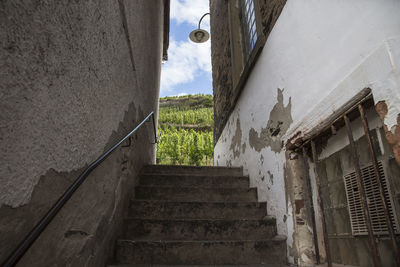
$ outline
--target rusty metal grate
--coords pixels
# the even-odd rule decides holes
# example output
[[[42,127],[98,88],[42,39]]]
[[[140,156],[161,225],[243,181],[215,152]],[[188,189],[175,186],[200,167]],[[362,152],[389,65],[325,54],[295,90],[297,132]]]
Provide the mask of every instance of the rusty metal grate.
[[[361,174],[367,199],[368,207],[371,218],[373,233],[378,235],[383,234],[388,234],[388,231],[383,208],[383,204],[381,200],[373,166],[372,164],[361,169]],[[352,230],[352,235],[364,235],[368,234],[367,228],[363,214],[359,190],[358,189],[355,171],[344,175],[344,179],[349,212]],[[388,184],[382,162],[378,162],[379,171],[386,199],[389,200],[388,206],[391,219],[394,227],[394,231],[398,232],[399,228],[393,209],[392,197],[388,188]]]

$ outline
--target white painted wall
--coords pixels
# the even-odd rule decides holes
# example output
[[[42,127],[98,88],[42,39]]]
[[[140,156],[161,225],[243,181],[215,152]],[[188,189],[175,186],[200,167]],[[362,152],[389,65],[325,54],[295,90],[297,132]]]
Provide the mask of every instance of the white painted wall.
[[[391,128],[396,122],[396,118],[400,111],[400,37],[400,1],[379,1],[299,0],[288,0],[247,82],[234,110],[215,147],[215,165],[222,166],[228,165],[244,167],[244,172],[250,175],[250,185],[258,188],[259,201],[268,201],[268,212],[277,218],[279,234],[287,235],[291,247],[293,230],[292,207],[287,207],[284,186],[284,167],[285,161],[284,150],[277,154],[267,147],[258,152],[249,145],[249,132],[252,127],[258,132],[267,125],[269,113],[277,101],[277,88],[284,89],[284,105],[291,99],[293,122],[283,139],[286,140],[299,131],[305,132],[315,127],[366,86],[371,88],[376,102],[384,99],[389,106],[389,113],[384,122]],[[238,117],[242,132],[242,143],[247,147],[236,159],[230,149],[232,138],[235,134]],[[273,183],[269,177],[268,171],[273,174]]]

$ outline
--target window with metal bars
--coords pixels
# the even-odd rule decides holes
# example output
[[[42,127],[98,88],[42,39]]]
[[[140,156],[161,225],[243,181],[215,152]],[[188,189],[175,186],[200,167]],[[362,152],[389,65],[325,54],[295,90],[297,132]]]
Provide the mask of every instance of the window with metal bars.
[[[255,15],[254,3],[253,0],[242,0],[241,2],[242,16],[242,22],[244,37],[245,48],[247,56],[249,56],[254,47],[257,40],[256,22]]]
[[[373,165],[369,165],[361,168],[361,177],[364,184],[364,188],[367,199],[367,204],[371,219],[373,233],[379,235],[388,233],[384,211],[374,170]],[[358,189],[357,181],[355,171],[345,174],[344,179],[347,199],[351,225],[353,235],[367,235],[368,233],[361,202],[360,193]],[[380,161],[378,164],[381,181],[384,191],[385,197],[388,201],[389,214],[393,224],[395,232],[399,233],[399,226],[394,211],[393,198],[389,189],[387,180],[382,162]]]

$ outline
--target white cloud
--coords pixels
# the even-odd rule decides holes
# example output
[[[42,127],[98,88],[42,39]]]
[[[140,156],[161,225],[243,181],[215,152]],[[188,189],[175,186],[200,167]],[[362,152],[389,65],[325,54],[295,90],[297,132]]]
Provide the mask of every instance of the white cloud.
[[[210,40],[204,43],[197,44],[190,41],[187,36],[187,41],[176,41],[171,35],[168,53],[168,61],[162,66],[161,81],[161,93],[172,92],[176,85],[187,83],[194,81],[196,77],[204,73],[207,73],[211,75],[211,49]],[[177,24],[184,23],[188,23],[195,26],[193,29],[197,27],[199,20],[203,14],[209,12],[209,0],[171,0],[171,19],[176,21]],[[203,20],[200,27],[209,31],[209,14]]]
[[[197,26],[200,19],[202,15],[209,12],[209,0],[171,0],[170,9],[170,13],[171,19],[173,19],[179,24],[185,22]],[[209,14],[202,21],[201,28],[209,30]]]
[[[184,41],[178,42],[171,38],[168,53],[169,60],[164,64],[163,64],[161,76],[161,92],[163,93],[172,91],[175,85],[191,82],[198,76],[204,72],[211,74],[211,56],[210,41],[198,44],[188,41],[182,42]]]

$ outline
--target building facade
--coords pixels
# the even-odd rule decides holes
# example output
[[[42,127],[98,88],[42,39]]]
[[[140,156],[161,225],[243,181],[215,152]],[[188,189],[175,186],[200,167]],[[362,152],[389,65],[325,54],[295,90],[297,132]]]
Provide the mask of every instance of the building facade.
[[[300,266],[312,266],[326,261],[329,254],[333,263],[357,266],[374,266],[374,260],[380,261],[383,266],[396,266],[394,243],[390,236],[384,211],[386,206],[395,235],[399,233],[400,209],[399,137],[400,106],[400,1],[320,1],[242,0],[224,1],[210,0],[213,80],[215,108],[215,133],[214,164],[218,166],[242,166],[250,178],[251,186],[257,187],[259,201],[267,201],[269,213],[277,218],[278,232],[287,236],[287,261]],[[360,111],[359,104],[369,124],[371,142],[378,161],[374,164]],[[354,145],[350,142],[347,128],[351,128]],[[378,188],[382,188],[386,205],[382,202]],[[358,175],[362,183],[363,194],[358,186]]]
[[[92,1],[2,1],[0,5],[0,126],[0,263],[6,257],[88,165],[128,133],[152,111],[157,115],[159,93],[161,62],[167,58],[169,26],[169,1],[157,0],[148,1],[96,0]],[[135,183],[137,174],[143,165],[155,163],[155,151],[153,126],[148,122],[94,171],[24,256],[18,266],[103,266],[113,256],[115,240],[121,228],[122,212],[126,207]]]

